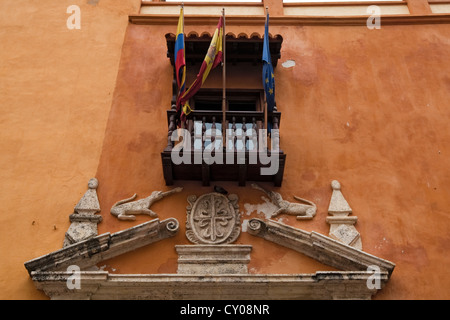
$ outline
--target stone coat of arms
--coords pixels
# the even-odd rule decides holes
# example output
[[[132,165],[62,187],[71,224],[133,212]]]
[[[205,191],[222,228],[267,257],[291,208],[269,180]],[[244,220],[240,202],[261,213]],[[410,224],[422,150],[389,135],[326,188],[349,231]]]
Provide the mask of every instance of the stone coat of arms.
[[[186,236],[191,242],[199,244],[223,244],[230,243],[236,240],[240,233],[240,217],[238,209],[238,195],[232,194],[227,196],[215,192],[202,195],[199,197],[192,195],[187,198],[189,204],[187,207]]]

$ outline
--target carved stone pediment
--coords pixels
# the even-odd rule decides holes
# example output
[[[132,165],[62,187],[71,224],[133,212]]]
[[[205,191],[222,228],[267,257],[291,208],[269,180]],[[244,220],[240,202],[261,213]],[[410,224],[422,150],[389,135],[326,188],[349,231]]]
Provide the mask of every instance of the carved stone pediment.
[[[318,271],[313,274],[257,274],[248,269],[252,245],[230,244],[240,235],[240,218],[237,195],[226,196],[220,193],[209,193],[198,197],[194,195],[188,197],[186,236],[196,245],[175,245],[178,256],[177,274],[114,274],[101,270],[92,270],[100,262],[167,238],[173,237],[179,231],[179,222],[172,217],[163,221],[156,219],[112,234],[107,233],[75,243],[43,256],[26,262],[25,266],[37,288],[53,299],[226,299],[296,299],[369,299],[388,282],[395,267],[394,263],[364,252],[351,245],[357,234],[348,229],[343,229],[353,217],[346,216],[351,209],[341,196],[337,194],[337,184],[333,183],[334,198],[330,204],[328,222],[345,225],[334,230],[350,240],[335,239],[313,231],[309,232],[271,219],[264,220],[253,218],[248,223],[248,233],[291,249],[342,271]],[[77,209],[96,210],[95,206],[83,206]],[[72,286],[72,281],[77,281],[81,286]],[[71,268],[78,267],[78,271]]]
[[[392,262],[371,255],[323,235],[313,232],[308,232],[271,220],[252,219],[249,223],[249,232],[253,235],[292,249],[343,271],[319,271],[313,274],[259,274],[247,273],[246,265],[250,258],[251,245],[191,245],[175,246],[179,256],[179,269],[177,274],[112,274],[103,270],[91,271],[85,269],[102,261],[149,244],[175,235],[178,229],[178,222],[172,218],[163,221],[156,219],[114,234],[105,234],[72,245],[36,259],[26,262],[25,266],[37,288],[44,291],[51,299],[112,299],[116,300],[131,299],[220,299],[224,300],[277,299],[369,299],[388,282],[395,266]],[[80,288],[69,288],[67,284],[76,276],[81,284]],[[84,270],[74,274],[66,268],[76,264]]]
[[[240,217],[238,209],[238,196],[234,194],[226,196],[222,194],[214,192],[203,195],[199,197],[192,195],[188,197],[186,229],[186,237],[192,242],[198,244],[223,244],[230,243],[236,240],[240,233]]]

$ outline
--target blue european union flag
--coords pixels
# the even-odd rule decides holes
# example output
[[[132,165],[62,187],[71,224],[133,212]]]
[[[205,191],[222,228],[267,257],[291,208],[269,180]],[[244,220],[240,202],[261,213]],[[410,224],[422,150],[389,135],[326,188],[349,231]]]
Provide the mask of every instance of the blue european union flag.
[[[267,17],[265,25],[264,41],[263,48],[263,53],[262,57],[263,65],[263,85],[265,92],[268,112],[272,112],[274,108],[275,104],[275,83],[272,63],[271,62],[271,58],[269,46],[269,34],[268,30],[269,26],[269,15],[267,12]]]

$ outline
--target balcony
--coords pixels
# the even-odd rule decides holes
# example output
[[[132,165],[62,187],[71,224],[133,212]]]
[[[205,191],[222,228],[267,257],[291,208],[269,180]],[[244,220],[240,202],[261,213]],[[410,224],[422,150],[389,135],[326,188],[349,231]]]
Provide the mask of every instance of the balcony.
[[[222,110],[222,78],[219,70],[212,70],[208,78],[208,83],[190,100],[190,105],[194,110],[188,116],[185,134],[190,143],[174,135],[177,131],[175,120],[175,107],[167,111],[168,134],[166,147],[161,154],[165,181],[168,186],[179,180],[196,180],[207,186],[213,181],[237,181],[240,186],[245,186],[247,181],[273,182],[275,186],[281,186],[283,177],[286,156],[282,150],[276,151],[278,146],[276,139],[282,114],[277,111],[267,114],[267,122],[273,126],[270,136],[264,129],[266,121],[264,111],[264,102],[261,84],[263,37],[257,33],[236,35],[229,33],[226,37],[227,78],[225,110],[224,114]],[[185,36],[185,51],[188,74],[192,79],[202,62],[210,45],[211,35],[206,32],[198,33],[193,31]],[[275,68],[281,55],[280,51],[283,39],[279,34],[270,37],[270,48],[272,63]],[[174,65],[175,34],[166,34],[167,48],[167,56]],[[175,104],[178,89],[174,70],[171,105]]]
[[[263,111],[226,111],[194,110],[188,116],[185,131],[177,130],[175,120],[176,112],[174,106],[167,111],[168,131],[167,145],[161,154],[164,178],[167,185],[171,185],[177,180],[194,180],[201,181],[203,186],[209,186],[211,181],[237,181],[240,186],[245,186],[247,181],[262,181],[271,182],[278,187],[282,184],[286,156],[279,146],[278,132],[281,116],[281,112],[272,112],[267,115],[267,122],[272,124],[271,134],[267,134],[267,130],[262,130],[265,122]],[[225,130],[222,130],[222,121],[225,114]],[[183,141],[182,133],[185,137]]]

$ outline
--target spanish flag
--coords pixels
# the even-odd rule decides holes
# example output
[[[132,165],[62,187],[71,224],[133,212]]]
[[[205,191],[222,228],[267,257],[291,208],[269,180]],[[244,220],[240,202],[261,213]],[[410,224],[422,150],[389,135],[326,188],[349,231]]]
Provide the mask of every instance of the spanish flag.
[[[178,98],[177,103],[177,109],[179,106],[183,106],[181,116],[181,120],[185,122],[186,115],[188,115],[191,111],[187,103],[189,99],[195,95],[201,87],[205,81],[210,71],[222,62],[223,48],[223,17],[221,16],[219,20],[218,24],[213,36],[207,53],[201,66],[196,78],[189,88]]]
[[[184,28],[184,13],[183,6],[180,10],[180,15],[177,30],[175,45],[175,51],[174,55],[175,59],[175,64],[176,76],[178,88],[178,97],[182,96],[185,91],[186,70],[185,53]]]

